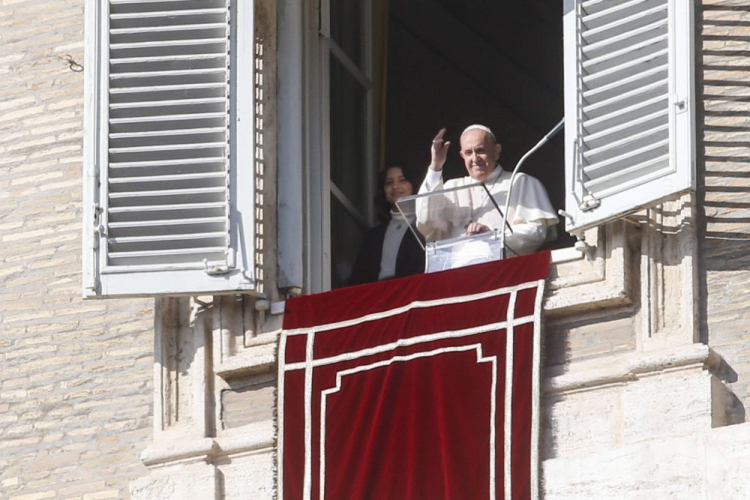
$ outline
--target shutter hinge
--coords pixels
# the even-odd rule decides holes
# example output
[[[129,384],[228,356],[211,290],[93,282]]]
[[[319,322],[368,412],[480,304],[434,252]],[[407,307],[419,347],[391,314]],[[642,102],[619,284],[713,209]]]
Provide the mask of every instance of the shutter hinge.
[[[229,248],[226,253],[227,257],[226,262],[215,262],[209,263],[207,259],[203,259],[204,271],[209,275],[216,275],[227,274],[236,267],[235,262],[235,251],[233,248]]]
[[[583,211],[587,211],[592,210],[597,208],[601,205],[601,201],[589,193],[588,195],[584,196],[582,203],[580,205],[580,209]]]
[[[207,259],[203,260],[204,267],[204,271],[209,275],[218,275],[225,274],[229,273],[230,269],[226,262],[217,262],[209,263]]]
[[[688,103],[686,98],[681,98],[675,95],[672,96],[672,101],[677,110],[677,113],[682,113],[687,111],[688,107]]]
[[[101,221],[102,207],[98,204],[94,205],[93,223],[92,236],[91,247],[95,250],[99,248],[99,241],[101,237],[106,236],[106,229],[102,223],[101,225]]]

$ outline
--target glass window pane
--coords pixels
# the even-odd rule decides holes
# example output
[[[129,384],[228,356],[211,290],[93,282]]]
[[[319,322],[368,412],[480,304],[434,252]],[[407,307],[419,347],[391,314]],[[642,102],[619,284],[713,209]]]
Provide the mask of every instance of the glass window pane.
[[[332,194],[331,196],[331,284],[332,288],[347,286],[353,269],[364,234],[364,229],[351,215],[347,210]]]
[[[365,144],[365,106],[366,92],[352,76],[335,58],[330,58],[330,175],[333,182],[360,211],[363,215],[367,213],[366,208],[373,196],[373,193],[366,193],[367,162]]]
[[[332,38],[361,70],[362,69],[363,39],[364,34],[363,25],[364,18],[363,15],[365,0],[330,0],[330,30]]]

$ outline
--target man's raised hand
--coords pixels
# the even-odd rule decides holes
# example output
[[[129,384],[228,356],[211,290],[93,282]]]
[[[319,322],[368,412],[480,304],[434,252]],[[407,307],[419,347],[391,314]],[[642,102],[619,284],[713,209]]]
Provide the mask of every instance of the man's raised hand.
[[[431,151],[431,163],[429,167],[432,170],[437,171],[441,171],[446,159],[448,149],[450,145],[450,141],[444,141],[443,138],[446,132],[446,128],[442,128],[435,137],[432,142]]]

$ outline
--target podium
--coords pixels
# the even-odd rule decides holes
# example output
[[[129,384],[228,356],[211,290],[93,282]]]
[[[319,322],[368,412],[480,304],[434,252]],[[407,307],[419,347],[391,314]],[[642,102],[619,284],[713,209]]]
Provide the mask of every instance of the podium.
[[[489,232],[430,242],[425,245],[425,253],[426,259],[425,272],[428,273],[454,269],[466,266],[503,259],[503,240],[498,229]]]
[[[506,232],[512,233],[496,200],[483,182],[404,197],[396,201],[396,207],[403,217],[410,222],[411,233],[425,251],[425,272],[429,273],[453,269],[486,262],[501,260],[505,255],[505,242]],[[454,234],[472,223],[479,223],[489,228],[486,232],[475,234]],[[500,193],[504,199],[506,193]]]

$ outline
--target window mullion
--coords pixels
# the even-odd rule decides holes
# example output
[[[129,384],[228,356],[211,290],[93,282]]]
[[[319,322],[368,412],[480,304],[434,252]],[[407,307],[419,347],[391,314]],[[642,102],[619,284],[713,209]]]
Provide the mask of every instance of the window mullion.
[[[331,192],[351,215],[361,226],[365,230],[370,228],[370,226],[365,215],[360,212],[357,208],[341,190],[337,186],[331,179],[330,184],[330,188]]]

